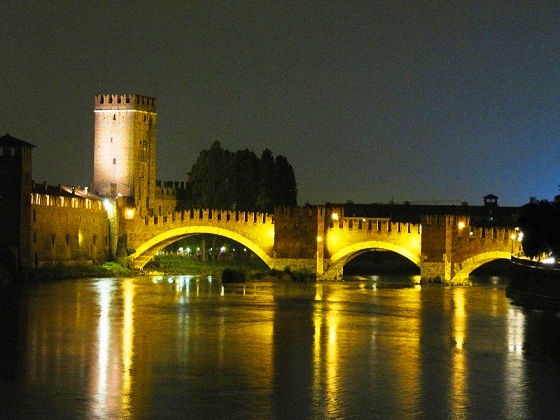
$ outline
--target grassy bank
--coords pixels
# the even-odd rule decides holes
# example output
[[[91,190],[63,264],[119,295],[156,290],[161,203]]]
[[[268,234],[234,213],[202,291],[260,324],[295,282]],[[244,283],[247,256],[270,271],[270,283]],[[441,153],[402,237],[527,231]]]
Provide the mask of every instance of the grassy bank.
[[[159,256],[148,262],[144,268],[144,272],[159,272],[172,275],[183,274],[187,273],[203,275],[207,274],[212,275],[216,275],[221,274],[227,268],[245,272],[249,274],[261,271],[267,271],[268,267],[262,262],[249,263],[233,262],[228,261],[224,262],[216,261],[201,261],[194,259],[171,255],[169,256]]]
[[[287,270],[271,270],[261,261],[244,263],[227,261],[223,262],[213,261],[206,262],[175,256],[165,256],[156,258],[148,263],[142,271],[131,270],[115,262],[109,262],[101,264],[75,265],[53,265],[31,270],[23,270],[15,274],[0,270],[0,286],[16,283],[32,283],[65,279],[88,278],[121,277],[156,274],[167,275],[180,275],[184,274],[221,276],[225,272],[225,281],[229,280],[239,282],[250,280],[258,281],[269,280],[298,281],[312,281],[316,279],[313,273]]]
[[[265,280],[304,281],[312,281],[316,278],[312,273],[296,271],[292,271],[288,269],[282,271],[276,270],[270,270],[262,261],[248,262],[247,263],[227,261],[223,262],[215,261],[210,261],[206,262],[193,259],[176,256],[157,256],[144,267],[144,271],[148,273],[152,272],[173,275],[186,274],[184,273],[203,275],[220,275],[225,274],[224,281],[241,282],[248,280],[260,281]]]
[[[17,273],[13,274],[5,272],[0,272],[0,284],[6,284],[15,282],[20,283],[32,283],[46,281],[77,278],[102,277],[122,277],[135,275],[135,272],[115,262],[109,262],[101,264],[75,265],[70,266],[64,265],[57,265],[47,266],[35,269],[22,270]]]

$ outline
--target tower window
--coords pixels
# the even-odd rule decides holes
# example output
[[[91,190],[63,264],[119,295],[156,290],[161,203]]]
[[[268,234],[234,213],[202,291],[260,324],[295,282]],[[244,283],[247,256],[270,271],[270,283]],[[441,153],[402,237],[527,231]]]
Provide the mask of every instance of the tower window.
[[[116,114],[113,115],[113,119],[115,122],[116,118]]]
[[[116,165],[116,158],[113,158],[113,164]]]

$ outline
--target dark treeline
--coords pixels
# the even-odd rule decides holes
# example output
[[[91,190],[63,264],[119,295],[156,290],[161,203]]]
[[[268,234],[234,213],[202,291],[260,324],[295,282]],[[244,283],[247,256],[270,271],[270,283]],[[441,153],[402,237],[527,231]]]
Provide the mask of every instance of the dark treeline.
[[[527,204],[522,207],[519,222],[519,227],[523,234],[522,246],[526,256],[532,258],[539,258],[543,255],[554,255],[557,259],[560,255],[560,196],[557,196],[553,202],[533,199]]]
[[[279,155],[275,158],[269,149],[264,150],[260,158],[253,152],[246,149],[233,152],[222,148],[220,142],[215,141],[209,150],[203,150],[192,167],[189,178],[188,205],[195,208],[231,209],[246,211],[273,212],[276,206],[297,206],[297,186],[293,168],[284,156]]]

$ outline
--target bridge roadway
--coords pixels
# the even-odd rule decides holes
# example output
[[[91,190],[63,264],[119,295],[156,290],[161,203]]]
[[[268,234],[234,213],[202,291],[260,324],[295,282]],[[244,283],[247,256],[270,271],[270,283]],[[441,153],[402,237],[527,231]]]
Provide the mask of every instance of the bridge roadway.
[[[481,265],[496,259],[510,258],[513,242],[511,237],[514,227],[486,228],[470,226],[470,216],[424,216],[421,223],[395,222],[388,218],[356,217],[344,217],[343,210],[321,206],[277,208],[274,215],[261,213],[200,209],[169,213],[165,215],[127,218],[125,209],[120,209],[119,236],[124,237],[129,255],[129,264],[139,270],[159,251],[174,242],[190,235],[203,234],[213,234],[223,236],[238,242],[255,253],[271,269],[307,270],[317,275],[319,280],[336,280],[341,278],[344,265],[359,254],[372,249],[380,249],[393,251],[410,260],[419,267],[423,279],[440,279],[450,284],[464,284],[472,271]]]

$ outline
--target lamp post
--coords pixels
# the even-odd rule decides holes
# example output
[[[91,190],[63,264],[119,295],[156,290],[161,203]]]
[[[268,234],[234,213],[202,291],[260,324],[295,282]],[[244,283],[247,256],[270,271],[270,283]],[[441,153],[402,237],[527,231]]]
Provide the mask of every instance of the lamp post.
[[[513,256],[514,252],[514,242],[517,243],[516,248],[516,254],[518,253],[519,247],[519,242],[521,242],[523,237],[523,232],[520,231],[519,227],[516,227],[514,232],[510,237],[512,241],[511,248],[511,253]]]

